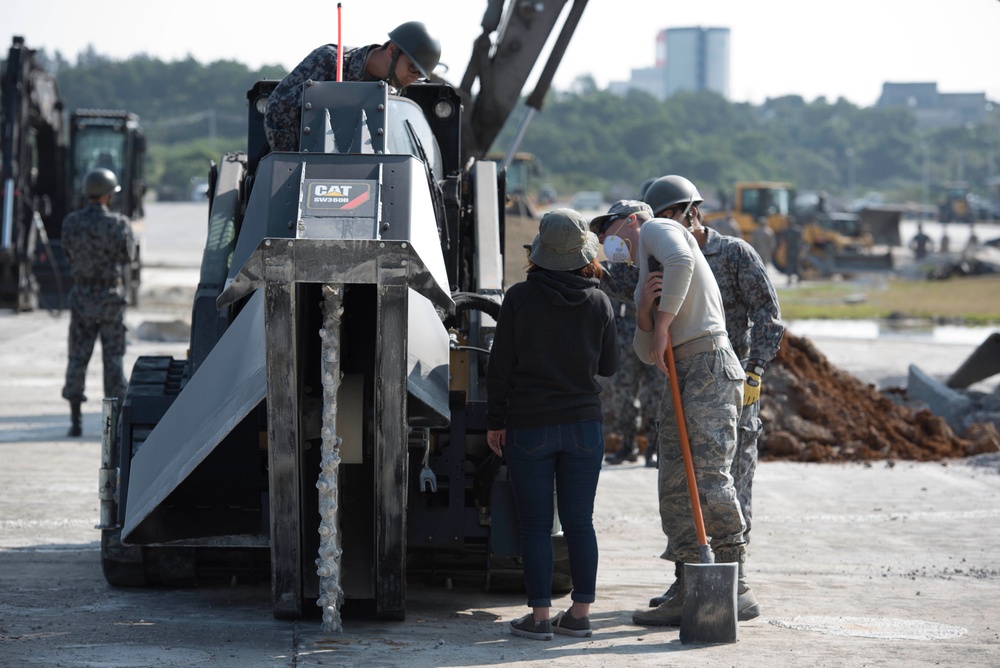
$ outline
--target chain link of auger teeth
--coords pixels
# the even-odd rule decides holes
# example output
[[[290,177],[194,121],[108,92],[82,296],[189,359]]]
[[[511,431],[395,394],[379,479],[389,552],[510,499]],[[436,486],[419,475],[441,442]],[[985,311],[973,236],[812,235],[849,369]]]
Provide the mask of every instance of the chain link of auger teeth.
[[[316,561],[320,584],[318,604],[323,610],[322,628],[324,632],[333,633],[343,631],[340,610],[344,597],[341,581],[341,558],[342,550],[338,508],[338,469],[341,461],[340,452],[341,440],[336,431],[337,393],[342,377],[340,366],[340,330],[343,311],[343,285],[324,285],[322,290],[323,298],[323,323],[320,331],[321,345],[321,374],[323,389],[322,435],[320,472],[318,480],[320,521],[319,530],[319,555]]]

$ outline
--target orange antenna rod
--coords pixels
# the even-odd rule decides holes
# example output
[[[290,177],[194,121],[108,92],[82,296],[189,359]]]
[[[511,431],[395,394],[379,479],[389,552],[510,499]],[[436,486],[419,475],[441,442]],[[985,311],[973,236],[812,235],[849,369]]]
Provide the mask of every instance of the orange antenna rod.
[[[337,68],[336,81],[341,83],[342,79],[343,51],[342,32],[341,27],[342,7],[342,3],[338,2],[337,7]]]

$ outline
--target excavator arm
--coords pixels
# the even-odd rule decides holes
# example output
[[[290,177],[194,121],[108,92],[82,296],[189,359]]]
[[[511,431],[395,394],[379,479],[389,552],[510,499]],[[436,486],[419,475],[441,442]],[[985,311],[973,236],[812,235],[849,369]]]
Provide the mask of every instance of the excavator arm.
[[[54,79],[46,73],[35,57],[35,52],[25,46],[23,37],[14,36],[2,77],[2,135],[2,175],[0,235],[0,307],[21,311],[33,308],[35,298],[31,265],[36,241],[61,223],[65,210],[65,145],[63,129],[63,105]]]
[[[462,140],[464,157],[482,158],[490,148],[517,104],[525,84],[551,35],[555,29],[566,5],[572,5],[563,22],[559,35],[534,91],[529,98],[528,105],[536,111],[540,110],[552,78],[587,3],[583,0],[490,0],[481,24],[483,31],[475,42],[469,64],[459,90],[466,107],[471,110],[464,123]]]

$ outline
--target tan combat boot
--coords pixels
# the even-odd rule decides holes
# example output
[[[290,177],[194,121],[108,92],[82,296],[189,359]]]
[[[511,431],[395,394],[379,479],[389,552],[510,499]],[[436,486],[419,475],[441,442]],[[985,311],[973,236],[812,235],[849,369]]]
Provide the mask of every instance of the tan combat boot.
[[[747,621],[758,617],[761,613],[761,607],[748,583],[745,573],[745,551],[726,550],[716,553],[716,563],[738,563],[737,609],[739,621]]]
[[[656,597],[650,600],[650,606],[656,606],[649,610],[638,610],[633,613],[633,622],[638,625],[649,626],[679,626],[681,622],[684,600],[684,573],[683,564],[677,562],[675,566],[676,580],[662,597]]]
[[[739,621],[747,621],[758,617],[761,613],[761,607],[757,601],[753,592],[749,586],[744,571],[744,565],[741,561],[739,564],[738,585],[737,591],[738,595],[737,605]]]

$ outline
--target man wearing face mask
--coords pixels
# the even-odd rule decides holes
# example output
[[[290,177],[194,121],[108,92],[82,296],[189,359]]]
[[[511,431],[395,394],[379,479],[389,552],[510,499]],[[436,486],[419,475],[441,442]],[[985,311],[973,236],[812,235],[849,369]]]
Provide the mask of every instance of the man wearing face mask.
[[[632,347],[641,360],[667,374],[666,347],[669,343],[673,350],[706,531],[711,540],[717,562],[743,562],[745,553],[744,522],[730,471],[736,450],[738,420],[743,401],[744,373],[728,339],[723,301],[717,282],[695,238],[680,221],[697,217],[702,199],[692,183],[678,176],[664,176],[651,183],[643,198],[657,217],[641,212],[610,224],[602,238],[606,255],[613,261],[635,262],[639,267],[639,278],[634,297],[637,307],[637,327]],[[636,610],[632,620],[639,625],[671,626],[680,625],[684,594],[683,563],[699,563],[698,548],[680,445],[678,427],[668,383],[661,405],[658,446],[659,468],[658,476],[661,525],[669,541],[663,558],[675,562],[676,581],[663,601],[650,610]],[[679,185],[690,186],[681,202],[667,195]],[[755,615],[752,602],[740,616],[748,619]],[[748,587],[740,602],[748,603],[752,593]],[[662,267],[662,271],[650,271],[650,260]]]
[[[638,266],[623,262],[610,262],[601,281],[601,288],[610,298],[614,309],[620,349],[618,370],[607,386],[606,391],[610,396],[605,402],[614,418],[609,430],[622,434],[622,448],[606,457],[606,461],[612,465],[636,461],[639,453],[636,440],[639,429],[644,426],[649,441],[644,454],[646,467],[656,467],[656,434],[659,403],[663,390],[665,378],[657,369],[641,363],[631,350],[636,324],[636,311],[633,297],[638,278]],[[606,214],[595,217],[590,224],[591,231],[600,237],[611,225],[638,212],[652,213],[648,205],[638,200],[620,200],[612,205]]]
[[[376,44],[355,48],[344,47],[342,81],[385,81],[395,88],[401,89],[421,79],[427,79],[440,60],[441,50],[439,41],[431,36],[422,22],[410,21],[400,25],[388,33],[390,40],[381,45]],[[339,45],[327,44],[315,49],[278,83],[268,98],[264,119],[265,134],[272,151],[298,151],[301,119],[302,89],[306,81],[336,81]]]

